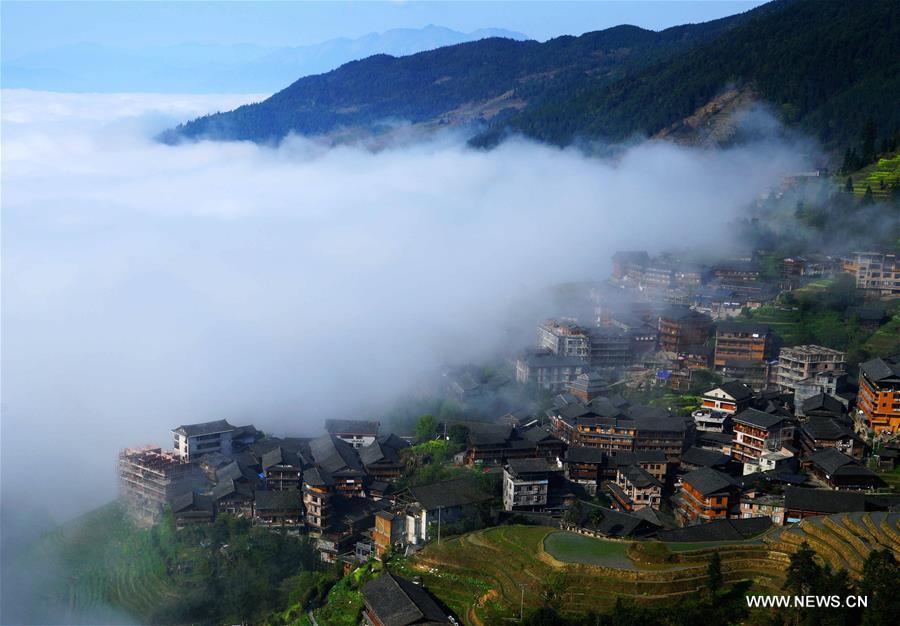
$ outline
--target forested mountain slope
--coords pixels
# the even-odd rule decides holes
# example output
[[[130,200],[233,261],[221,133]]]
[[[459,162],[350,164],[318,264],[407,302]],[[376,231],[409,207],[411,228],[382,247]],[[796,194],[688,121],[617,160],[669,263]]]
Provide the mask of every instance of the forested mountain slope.
[[[679,26],[656,33],[627,25],[574,37],[562,37],[545,42],[488,39],[398,58],[380,55],[348,64],[326,74],[303,78],[263,102],[194,120],[163,135],[168,142],[188,138],[278,140],[291,132],[318,135],[350,130],[377,131],[394,121],[433,125],[472,124],[475,145],[491,146],[512,131],[561,146],[583,138],[621,139],[636,135],[652,135],[680,122],[727,89],[739,88],[766,101],[787,124],[798,125],[830,147],[842,147],[855,138],[868,117],[887,134],[900,125],[900,4],[894,0],[828,0],[777,0],[746,13],[703,24]]]

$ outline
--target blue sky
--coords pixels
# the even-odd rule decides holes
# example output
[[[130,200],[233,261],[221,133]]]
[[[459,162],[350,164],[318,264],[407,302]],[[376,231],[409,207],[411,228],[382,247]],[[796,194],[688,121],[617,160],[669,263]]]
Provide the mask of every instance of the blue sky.
[[[421,2],[98,2],[14,2],[3,0],[0,9],[2,20],[2,52],[8,58],[22,54],[74,43],[95,43],[118,46],[140,47],[146,45],[187,43],[285,45],[303,45],[340,37],[357,37],[368,33],[403,27],[415,28],[435,24],[466,32],[485,27],[500,27],[521,32],[541,40],[563,34],[577,34],[625,23],[656,29],[683,23],[704,21],[748,10],[762,3],[757,0],[678,0],[579,2]]]

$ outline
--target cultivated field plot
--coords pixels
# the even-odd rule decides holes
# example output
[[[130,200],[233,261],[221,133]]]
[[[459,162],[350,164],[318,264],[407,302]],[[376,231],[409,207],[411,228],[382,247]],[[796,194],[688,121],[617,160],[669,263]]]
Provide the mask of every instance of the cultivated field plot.
[[[624,569],[637,569],[636,565],[629,559],[626,553],[628,544],[623,542],[603,540],[569,532],[553,532],[545,537],[543,544],[544,550],[553,557],[561,562],[595,565]]]

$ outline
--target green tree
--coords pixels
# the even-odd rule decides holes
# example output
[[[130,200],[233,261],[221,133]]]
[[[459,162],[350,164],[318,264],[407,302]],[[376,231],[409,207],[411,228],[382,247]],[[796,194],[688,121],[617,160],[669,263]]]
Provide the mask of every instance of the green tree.
[[[815,562],[815,553],[811,548],[808,543],[804,541],[799,549],[791,555],[784,585],[784,589],[791,592],[795,595],[808,595],[817,582],[821,574],[821,567]]]
[[[706,587],[708,592],[711,597],[715,597],[721,588],[723,583],[723,576],[721,566],[721,558],[718,552],[714,552],[709,562],[707,569],[707,574]]]
[[[897,592],[897,583],[900,578],[900,566],[891,551],[887,548],[871,552],[864,563],[860,585],[860,593],[868,597],[869,603],[867,610],[863,612],[863,624],[870,626],[880,626],[894,623],[900,612],[900,596]]]
[[[583,516],[584,508],[580,500],[576,499],[566,512],[564,518],[567,523],[578,525],[580,524]]]
[[[866,206],[874,204],[874,197],[871,185],[867,185],[866,189],[861,202],[862,205]]]
[[[419,417],[416,423],[415,430],[415,434],[418,441],[422,442],[430,440],[434,437],[437,431],[437,420],[432,414],[424,414]]]

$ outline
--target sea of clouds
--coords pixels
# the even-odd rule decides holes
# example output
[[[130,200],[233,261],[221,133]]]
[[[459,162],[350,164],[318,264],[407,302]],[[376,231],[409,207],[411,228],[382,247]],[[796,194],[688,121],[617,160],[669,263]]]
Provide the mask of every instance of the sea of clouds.
[[[659,142],[636,142],[608,161],[515,138],[490,151],[473,150],[452,133],[376,151],[292,137],[277,146],[207,142],[169,146],[152,139],[163,129],[197,115],[231,108],[259,97],[47,93],[5,89],[2,95],[2,494],[7,532],[16,527],[8,516],[33,508],[56,522],[99,505],[115,496],[115,454],[120,447],[154,442],[169,446],[169,429],[180,424],[223,418],[283,434],[316,434],[327,416],[353,417],[413,389],[444,362],[468,360],[522,347],[504,345],[510,321],[535,292],[555,282],[604,278],[616,249],[730,245],[728,225],[763,191],[807,163],[794,146],[773,138],[725,150],[692,149]]]

